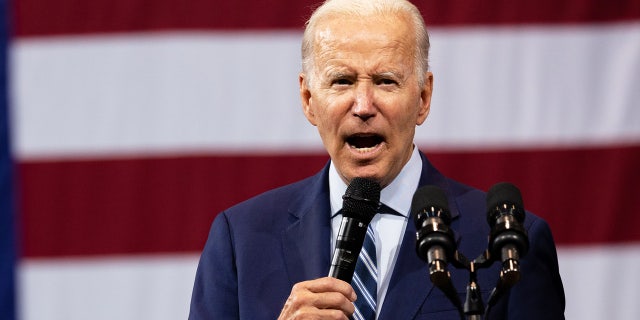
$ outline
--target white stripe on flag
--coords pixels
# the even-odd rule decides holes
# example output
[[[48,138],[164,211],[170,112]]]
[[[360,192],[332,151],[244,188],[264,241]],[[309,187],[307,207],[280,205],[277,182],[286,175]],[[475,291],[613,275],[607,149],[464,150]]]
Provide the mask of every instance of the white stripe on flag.
[[[418,133],[420,142],[444,148],[474,147],[479,148],[496,145],[508,146],[597,144],[615,142],[640,141],[640,108],[636,107],[640,97],[638,86],[640,82],[640,23],[588,26],[543,26],[488,28],[453,28],[434,31],[432,61],[435,80],[434,96],[428,129]]]
[[[153,256],[110,258],[23,259],[18,271],[20,312],[22,320],[37,320],[42,319],[57,320],[112,319],[129,320],[140,319],[169,320],[186,318],[198,256],[183,255],[159,257]],[[604,245],[596,247],[558,247],[560,269],[564,284],[567,302],[566,319],[598,320],[602,319],[635,320],[640,313],[640,306],[636,300],[640,274],[636,271],[640,261],[640,244],[624,245]]]
[[[640,305],[638,301],[638,295],[640,283],[640,274],[637,269],[640,264],[640,243],[624,245],[606,245],[590,247],[560,247],[558,251],[560,270],[564,285],[567,305],[566,310],[566,319],[597,320],[603,319],[634,320],[640,316]]]
[[[264,33],[213,33],[156,33],[131,35],[18,39],[12,46],[14,121],[14,147],[19,158],[53,155],[64,156],[204,150],[227,151],[320,150],[321,144],[315,129],[303,119],[297,89],[297,75],[300,69],[300,34],[288,32]],[[590,26],[545,26],[442,29],[432,29],[433,52],[430,62],[436,77],[431,117],[417,133],[417,144],[444,148],[581,144],[640,141],[640,108],[635,107],[640,95],[637,85],[640,81],[640,23]]]
[[[191,294],[198,259],[198,255],[179,255],[175,256],[135,256],[106,258],[22,259],[18,270],[19,298],[19,317],[24,320],[80,320],[145,319],[164,320],[187,319]]]
[[[18,156],[58,154],[142,153],[168,150],[187,150],[220,149],[233,151],[237,149],[309,149],[309,142],[320,149],[321,145],[315,129],[304,120],[297,89],[300,60],[300,33],[254,34],[143,34],[120,36],[20,40],[13,49],[15,120],[15,148]]]

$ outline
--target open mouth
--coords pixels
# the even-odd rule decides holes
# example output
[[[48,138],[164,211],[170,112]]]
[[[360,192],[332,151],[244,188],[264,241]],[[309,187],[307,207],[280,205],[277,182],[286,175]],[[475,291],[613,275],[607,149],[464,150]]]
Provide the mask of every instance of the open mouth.
[[[365,134],[367,135],[357,134],[359,135],[354,135],[347,138],[346,141],[351,147],[356,149],[361,152],[367,152],[372,150],[383,142],[384,140],[382,136],[374,134]]]

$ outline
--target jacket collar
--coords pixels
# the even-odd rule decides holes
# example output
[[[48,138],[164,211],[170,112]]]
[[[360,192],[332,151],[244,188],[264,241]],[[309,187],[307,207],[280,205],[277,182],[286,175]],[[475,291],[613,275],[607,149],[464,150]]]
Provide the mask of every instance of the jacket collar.
[[[310,178],[310,183],[305,184],[301,189],[296,190],[296,194],[289,207],[289,224],[282,234],[282,246],[284,259],[291,285],[301,281],[322,277],[328,274],[330,263],[330,244],[329,239],[331,234],[328,177],[328,163],[322,171]]]
[[[323,277],[328,274],[331,254],[330,249],[330,214],[328,175],[328,163],[319,173],[310,178],[310,183],[297,191],[298,196],[292,202],[289,208],[290,225],[283,231],[282,238],[283,255],[291,284],[306,280]],[[415,250],[415,238],[416,228],[411,218],[404,233],[401,246],[379,319],[412,319],[434,289],[433,285],[430,280],[427,264],[418,257]],[[433,167],[422,153],[420,153],[423,164],[419,186],[430,185],[436,185],[443,189],[447,195],[452,218],[455,222],[459,215],[456,190],[444,176]],[[460,239],[460,235],[454,232],[457,243]],[[411,294],[415,298],[406,300],[407,294]]]
[[[389,286],[381,312],[378,319],[413,319],[434,289],[433,285],[429,278],[428,265],[418,257],[415,247],[415,241],[416,228],[412,216],[407,225]],[[434,185],[443,189],[448,198],[450,211],[454,221],[459,215],[456,199],[448,180],[432,166],[425,156],[421,153],[423,165],[419,186]],[[459,242],[459,235],[454,232],[454,236]],[[406,299],[408,294],[412,295],[413,299]]]

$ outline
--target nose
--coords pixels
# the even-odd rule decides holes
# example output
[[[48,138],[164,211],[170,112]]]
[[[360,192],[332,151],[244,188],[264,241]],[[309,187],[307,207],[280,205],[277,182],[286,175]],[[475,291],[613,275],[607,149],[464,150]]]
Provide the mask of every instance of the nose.
[[[370,118],[374,116],[378,112],[374,104],[373,93],[372,86],[370,82],[358,82],[358,83],[355,89],[355,97],[353,107],[352,109],[353,115],[358,117],[365,121]]]

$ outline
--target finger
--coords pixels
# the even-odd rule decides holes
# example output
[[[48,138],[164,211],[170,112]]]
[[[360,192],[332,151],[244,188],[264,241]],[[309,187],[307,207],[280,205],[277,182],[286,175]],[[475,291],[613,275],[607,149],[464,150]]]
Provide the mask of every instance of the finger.
[[[344,281],[332,278],[322,278],[313,280],[301,282],[294,285],[290,295],[285,303],[279,319],[345,319],[353,314],[354,308],[353,301],[356,295],[350,285]]]
[[[349,320],[349,316],[340,310],[330,309],[304,308],[293,311],[295,312],[283,312],[278,319],[279,320],[307,319],[338,320]]]
[[[350,284],[342,280],[336,278],[328,277],[325,277],[303,282],[306,289],[310,291],[315,293],[332,292],[337,292],[342,294],[348,299],[353,302],[356,298],[355,292]]]
[[[328,292],[324,293],[317,293],[313,295],[315,300],[312,304],[319,309],[328,309],[339,310],[347,316],[351,316],[355,309],[353,302],[341,293],[335,292]]]

